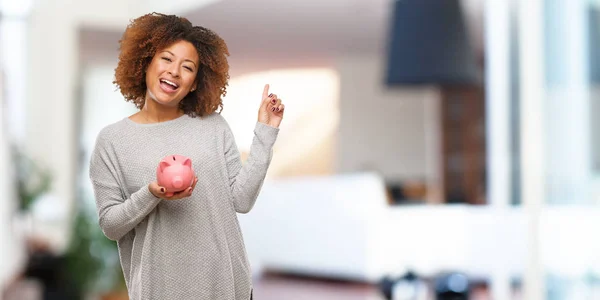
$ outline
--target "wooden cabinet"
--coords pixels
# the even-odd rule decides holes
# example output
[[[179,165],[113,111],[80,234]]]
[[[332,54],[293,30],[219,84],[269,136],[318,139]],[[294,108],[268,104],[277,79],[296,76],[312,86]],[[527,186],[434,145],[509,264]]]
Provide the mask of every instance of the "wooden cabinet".
[[[485,204],[486,176],[486,150],[485,107],[484,90],[480,87],[442,87],[441,92],[441,127],[442,141],[441,145],[442,165],[443,198],[446,203],[456,203]]]

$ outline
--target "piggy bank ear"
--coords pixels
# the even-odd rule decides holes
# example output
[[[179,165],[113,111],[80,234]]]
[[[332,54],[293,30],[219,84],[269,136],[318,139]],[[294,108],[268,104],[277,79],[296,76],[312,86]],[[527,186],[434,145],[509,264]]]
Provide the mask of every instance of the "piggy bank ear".
[[[159,165],[159,168],[160,172],[163,172],[165,168],[166,168],[170,166],[169,163],[165,162],[166,161],[161,161]]]
[[[187,157],[183,163],[184,166],[187,166],[191,168],[192,166],[192,164],[191,159],[188,158]]]

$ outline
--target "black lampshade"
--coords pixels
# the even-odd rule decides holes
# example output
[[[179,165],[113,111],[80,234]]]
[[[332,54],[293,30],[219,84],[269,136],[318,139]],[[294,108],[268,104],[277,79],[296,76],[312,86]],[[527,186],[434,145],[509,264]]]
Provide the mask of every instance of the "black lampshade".
[[[480,81],[473,48],[469,41],[459,0],[398,0],[393,3],[394,9],[392,16],[388,48],[387,85],[424,84],[442,84],[446,85],[459,84],[474,84]]]

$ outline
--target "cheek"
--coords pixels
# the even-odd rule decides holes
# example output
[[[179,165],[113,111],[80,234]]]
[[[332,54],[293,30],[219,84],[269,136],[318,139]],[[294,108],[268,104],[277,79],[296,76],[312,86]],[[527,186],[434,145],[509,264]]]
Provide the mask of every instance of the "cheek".
[[[157,67],[155,63],[153,63],[149,65],[146,71],[146,81],[152,81],[150,80],[154,77],[156,77],[157,69]]]
[[[148,68],[148,71],[156,74],[162,72],[166,67],[165,63],[162,62],[164,61],[159,60],[155,60],[153,61],[152,61]]]
[[[146,88],[150,88],[152,85],[151,74],[150,70],[147,70],[146,73],[145,78]]]
[[[192,86],[195,80],[195,75],[191,74],[185,77],[185,87],[189,88],[190,87]]]

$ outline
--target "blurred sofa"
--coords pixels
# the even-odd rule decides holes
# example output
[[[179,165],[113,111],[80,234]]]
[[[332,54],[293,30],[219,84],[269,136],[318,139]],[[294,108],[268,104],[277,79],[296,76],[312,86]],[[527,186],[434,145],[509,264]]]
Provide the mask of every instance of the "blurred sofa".
[[[394,206],[388,204],[383,177],[373,173],[356,173],[330,176],[282,179],[267,181],[252,211],[239,217],[253,271],[258,274],[265,269],[282,272],[313,276],[373,282],[379,281],[383,276],[401,274],[409,268],[425,276],[445,271],[461,271],[476,276],[486,276],[500,268],[506,273],[518,273],[525,262],[526,223],[523,215],[517,210],[500,210],[485,206],[451,205],[428,205]]]

